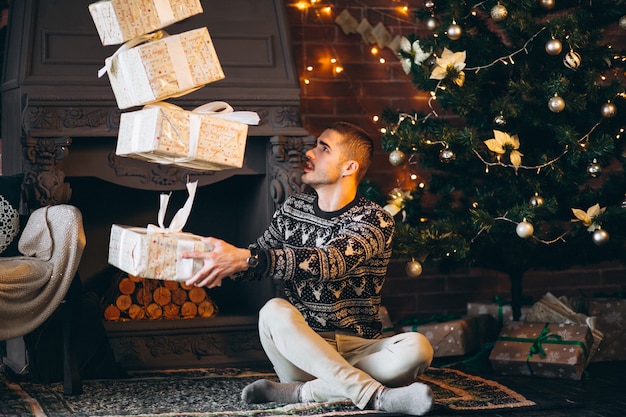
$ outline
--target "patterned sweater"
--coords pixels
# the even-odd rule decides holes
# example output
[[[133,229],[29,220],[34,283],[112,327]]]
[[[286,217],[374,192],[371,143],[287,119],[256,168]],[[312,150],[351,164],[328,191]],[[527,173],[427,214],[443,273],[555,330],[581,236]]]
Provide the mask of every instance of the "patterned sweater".
[[[297,193],[290,196],[280,209],[276,211],[269,227],[253,246],[263,250],[266,261],[265,271],[244,273],[242,279],[259,279],[267,277],[282,281],[285,296],[304,316],[308,324],[317,332],[338,331],[368,338],[381,338],[382,327],[378,315],[381,299],[380,295],[392,250],[392,240],[395,228],[393,218],[378,205],[358,195],[346,208],[333,212],[323,212],[318,208],[316,195]]]

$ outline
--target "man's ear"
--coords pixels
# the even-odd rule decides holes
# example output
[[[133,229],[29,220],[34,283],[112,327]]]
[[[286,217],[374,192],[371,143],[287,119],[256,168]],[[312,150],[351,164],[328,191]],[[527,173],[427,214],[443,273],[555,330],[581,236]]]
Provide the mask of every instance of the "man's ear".
[[[353,175],[357,172],[359,168],[359,164],[357,161],[353,160],[349,160],[344,163],[343,172],[343,176]]]

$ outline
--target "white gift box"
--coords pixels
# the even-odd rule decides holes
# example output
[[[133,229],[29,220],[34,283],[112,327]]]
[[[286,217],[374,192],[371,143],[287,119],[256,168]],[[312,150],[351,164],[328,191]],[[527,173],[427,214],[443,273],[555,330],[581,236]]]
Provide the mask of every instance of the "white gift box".
[[[236,112],[225,102],[214,102],[191,111],[166,103],[159,103],[147,106],[141,110],[121,114],[116,154],[162,164],[169,164],[197,170],[218,170],[236,168],[241,168],[243,164],[249,124],[258,124],[259,116],[253,112]]]
[[[174,23],[203,12],[200,0],[101,0],[89,5],[89,10],[100,38],[102,45],[111,45],[120,44],[137,37],[168,26]]]
[[[189,196],[185,204],[174,216],[169,227],[165,228],[163,224],[169,199],[169,194],[161,194],[160,206],[158,216],[159,226],[150,225],[146,228],[112,224],[109,245],[108,263],[130,274],[147,278],[166,280],[184,281],[190,278],[202,268],[203,261],[198,259],[180,258],[183,252],[203,252],[213,250],[210,245],[202,241],[201,237],[190,233],[181,232],[190,213],[197,186],[197,182],[187,184]]]
[[[99,72],[99,76],[107,73],[118,107],[124,109],[187,94],[205,85],[225,78],[222,68],[207,28],[201,28],[169,36],[162,31],[136,38],[120,47],[113,56],[106,58],[105,65]]]

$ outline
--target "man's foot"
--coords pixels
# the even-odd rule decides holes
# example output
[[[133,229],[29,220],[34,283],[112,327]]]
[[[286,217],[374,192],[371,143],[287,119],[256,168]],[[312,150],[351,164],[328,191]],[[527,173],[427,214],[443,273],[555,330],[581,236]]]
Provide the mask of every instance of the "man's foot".
[[[431,388],[423,383],[415,382],[408,386],[396,388],[383,388],[376,393],[373,398],[373,409],[393,413],[399,413],[411,415],[421,416],[431,410],[433,403],[433,396]]]
[[[289,403],[296,403],[300,402],[300,392],[303,382],[279,383],[263,379],[261,379],[247,385],[242,391],[242,400],[247,403],[264,403],[268,402]]]

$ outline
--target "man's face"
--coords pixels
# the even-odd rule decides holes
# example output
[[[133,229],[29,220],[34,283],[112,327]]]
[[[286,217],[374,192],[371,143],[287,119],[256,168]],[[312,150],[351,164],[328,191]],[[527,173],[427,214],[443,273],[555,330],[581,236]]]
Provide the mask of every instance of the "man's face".
[[[342,176],[343,172],[343,167],[346,161],[346,158],[342,151],[341,144],[343,139],[341,135],[333,130],[327,129],[318,137],[316,146],[306,152],[307,159],[302,178],[302,182],[309,185],[314,188],[337,183]]]

